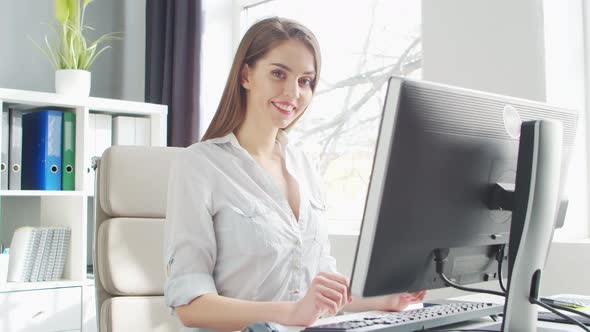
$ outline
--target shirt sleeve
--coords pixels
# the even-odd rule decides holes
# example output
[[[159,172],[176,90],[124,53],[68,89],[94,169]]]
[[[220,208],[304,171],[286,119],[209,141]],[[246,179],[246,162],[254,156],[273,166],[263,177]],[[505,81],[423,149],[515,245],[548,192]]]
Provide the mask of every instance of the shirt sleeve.
[[[326,217],[326,207],[325,200],[322,198],[319,204],[324,213],[322,218],[318,222],[319,232],[321,235],[322,242],[321,243],[320,258],[319,263],[318,272],[326,272],[337,273],[337,267],[336,260],[331,254],[331,248],[329,232],[328,230]]]
[[[320,260],[319,265],[319,272],[325,272],[338,273],[337,268],[336,260],[330,253],[330,244],[329,239],[327,236],[322,247]]]
[[[323,210],[323,217],[318,222],[318,226],[322,235],[322,244],[319,263],[318,272],[325,272],[338,273],[337,268],[336,259],[331,254],[331,247],[330,243],[326,217],[327,207],[324,193],[321,189],[321,180],[317,166],[309,161],[309,159],[303,154],[309,170],[310,176],[313,182],[312,187],[315,187],[315,198],[312,200],[316,201],[317,208]]]
[[[167,306],[172,308],[190,303],[194,299],[204,294],[218,293],[212,275],[215,264],[217,248],[212,216],[210,212],[211,202],[210,193],[198,173],[198,168],[187,160],[187,152],[180,153],[180,158],[174,161],[171,167],[168,186],[164,244],[164,257],[166,269],[166,280],[164,292]]]

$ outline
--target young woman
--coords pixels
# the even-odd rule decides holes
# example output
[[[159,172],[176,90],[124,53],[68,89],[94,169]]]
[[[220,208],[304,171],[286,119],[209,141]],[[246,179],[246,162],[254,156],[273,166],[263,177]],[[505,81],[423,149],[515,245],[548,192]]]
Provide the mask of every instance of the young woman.
[[[165,243],[165,259],[168,267],[165,289],[166,301],[186,327],[196,327],[219,330],[238,330],[256,321],[272,321],[286,325],[311,325],[325,312],[334,314],[341,310],[354,311],[377,309],[392,311],[403,310],[409,303],[423,299],[423,292],[368,299],[348,298],[348,278],[337,273],[335,261],[329,252],[329,243],[324,218],[325,206],[320,195],[319,180],[312,166],[303,153],[290,144],[285,132],[302,116],[310,103],[320,74],[320,53],[316,38],[308,29],[293,21],[276,17],[259,21],[247,31],[238,48],[219,107],[202,141],[187,148],[173,164],[169,187]]]

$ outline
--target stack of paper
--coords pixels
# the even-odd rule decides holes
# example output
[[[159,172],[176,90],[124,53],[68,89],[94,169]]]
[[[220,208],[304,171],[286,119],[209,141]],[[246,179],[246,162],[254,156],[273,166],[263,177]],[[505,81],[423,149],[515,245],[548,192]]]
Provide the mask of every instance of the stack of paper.
[[[13,282],[30,282],[58,280],[62,277],[69,248],[69,244],[71,235],[71,231],[69,227],[21,227],[16,230],[13,236],[10,248],[10,253],[8,273],[8,281]]]

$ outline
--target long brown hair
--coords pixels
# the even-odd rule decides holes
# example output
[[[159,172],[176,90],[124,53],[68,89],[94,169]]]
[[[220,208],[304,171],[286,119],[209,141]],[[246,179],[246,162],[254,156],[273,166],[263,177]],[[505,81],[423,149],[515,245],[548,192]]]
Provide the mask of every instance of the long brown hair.
[[[244,63],[252,67],[261,58],[280,43],[290,40],[297,40],[303,42],[307,46],[314,56],[315,62],[315,78],[311,88],[313,92],[319,80],[321,59],[318,41],[311,31],[299,23],[292,20],[278,17],[271,17],[259,21],[250,27],[242,39],[237,50],[218,108],[206,132],[203,137],[202,141],[227,135],[241,125],[245,118],[246,104],[246,92],[240,83],[240,73]],[[284,129],[289,129],[302,116],[303,112]]]

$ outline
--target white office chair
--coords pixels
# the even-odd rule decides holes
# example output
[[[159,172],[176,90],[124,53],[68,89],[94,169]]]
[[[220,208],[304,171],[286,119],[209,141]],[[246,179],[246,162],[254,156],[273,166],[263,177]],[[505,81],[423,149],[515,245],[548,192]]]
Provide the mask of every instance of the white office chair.
[[[163,261],[163,239],[169,169],[170,163],[181,148],[161,147],[113,146],[105,151],[102,157],[98,162],[95,204],[94,267],[98,324],[100,332],[156,331],[160,332],[180,330],[181,325],[177,318],[171,315],[165,304],[163,295],[165,276],[165,269]]]

